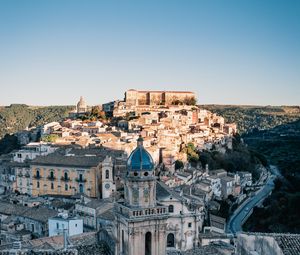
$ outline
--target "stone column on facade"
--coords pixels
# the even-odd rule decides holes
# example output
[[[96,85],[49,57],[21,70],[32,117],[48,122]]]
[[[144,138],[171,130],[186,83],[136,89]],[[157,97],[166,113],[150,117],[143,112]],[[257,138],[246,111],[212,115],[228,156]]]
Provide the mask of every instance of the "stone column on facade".
[[[47,192],[47,187],[49,187],[45,185],[48,185],[47,178],[47,173],[46,168],[43,168],[43,184],[44,182],[43,187],[43,194],[46,194]]]
[[[57,176],[58,180],[57,179],[58,191],[59,195],[61,192],[62,184],[61,186],[62,181],[61,180],[62,176],[61,173],[61,169],[57,169],[57,174],[58,172]]]

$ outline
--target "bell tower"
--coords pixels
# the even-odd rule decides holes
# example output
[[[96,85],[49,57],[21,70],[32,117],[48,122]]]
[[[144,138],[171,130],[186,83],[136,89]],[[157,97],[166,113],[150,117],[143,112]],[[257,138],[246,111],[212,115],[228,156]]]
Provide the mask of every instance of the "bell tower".
[[[113,178],[113,165],[112,158],[107,156],[106,157],[102,163],[102,198],[107,198],[112,196],[113,192],[117,191],[116,190],[116,189]]]
[[[150,154],[144,149],[143,144],[143,139],[140,137],[137,142],[137,147],[134,151],[130,156],[127,162],[127,173],[125,185],[125,201],[126,205],[133,207],[152,207],[156,205],[156,178],[153,171],[154,165],[153,160]]]
[[[123,202],[118,202],[115,207],[117,223],[117,236],[118,240],[121,240],[117,246],[117,254],[136,255],[161,255],[165,254],[166,248],[166,221],[168,217],[168,211],[167,207],[157,203],[156,198],[156,178],[154,172],[154,163],[151,155],[147,152],[143,146],[143,139],[140,137],[137,142],[137,147],[130,155],[127,162],[127,171],[124,188],[125,194],[125,198]]]

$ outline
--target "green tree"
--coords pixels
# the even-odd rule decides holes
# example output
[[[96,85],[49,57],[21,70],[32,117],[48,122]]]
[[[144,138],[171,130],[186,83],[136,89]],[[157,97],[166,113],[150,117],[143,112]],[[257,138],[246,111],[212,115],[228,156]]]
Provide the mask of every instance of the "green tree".
[[[183,162],[180,160],[176,160],[175,163],[175,170],[182,169],[184,166]]]
[[[58,135],[54,134],[48,134],[50,135],[46,135],[41,138],[42,141],[44,142],[48,142],[52,143],[57,142],[55,141],[59,138]]]
[[[183,102],[184,104],[189,105],[196,105],[197,102],[195,97],[186,97]]]
[[[197,163],[199,159],[199,156],[193,143],[188,143],[186,147],[186,151],[188,159],[191,163]]]

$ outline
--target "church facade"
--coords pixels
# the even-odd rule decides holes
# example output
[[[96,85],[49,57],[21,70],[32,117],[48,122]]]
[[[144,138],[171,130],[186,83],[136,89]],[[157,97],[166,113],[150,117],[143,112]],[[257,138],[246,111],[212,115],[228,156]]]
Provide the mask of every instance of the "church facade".
[[[160,182],[158,182],[154,173],[154,165],[152,157],[143,147],[143,139],[139,137],[137,147],[130,155],[127,162],[127,171],[124,188],[124,200],[120,201],[115,204],[114,215],[112,238],[116,240],[114,249],[116,255],[161,255],[166,254],[167,250],[187,250],[198,246],[198,235],[202,228],[203,218],[203,206],[190,203],[178,194],[170,190],[167,186]]]

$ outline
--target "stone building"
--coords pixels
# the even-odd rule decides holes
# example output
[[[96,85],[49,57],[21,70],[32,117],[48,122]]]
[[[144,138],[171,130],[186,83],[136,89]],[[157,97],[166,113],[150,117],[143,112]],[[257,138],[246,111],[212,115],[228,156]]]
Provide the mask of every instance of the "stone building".
[[[188,100],[195,99],[196,99],[195,93],[187,91],[140,91],[132,89],[125,91],[125,100],[126,106],[152,105],[172,105],[182,103],[186,103],[190,101]]]
[[[31,194],[32,196],[47,195],[60,195],[69,196],[77,194],[83,194],[89,197],[101,198],[103,194],[106,197],[111,196],[114,191],[115,193],[115,185],[114,181],[115,177],[113,170],[115,167],[116,162],[121,161],[117,158],[123,158],[123,152],[115,150],[110,150],[98,148],[92,149],[74,149],[67,151],[62,150],[46,156],[39,157],[30,162],[30,168]],[[107,153],[113,156],[113,158],[107,157]]]
[[[198,245],[198,235],[202,228],[203,218],[203,207],[192,204],[187,204],[185,200],[178,194],[172,191],[165,185],[157,181],[154,172],[154,165],[152,157],[143,147],[143,139],[139,138],[137,147],[130,155],[127,162],[127,174],[125,178],[125,199],[116,203],[115,207],[113,220],[111,225],[115,227],[113,240],[121,240],[116,243],[115,254],[140,255],[138,254],[153,255],[165,255],[167,250],[188,250]]]

